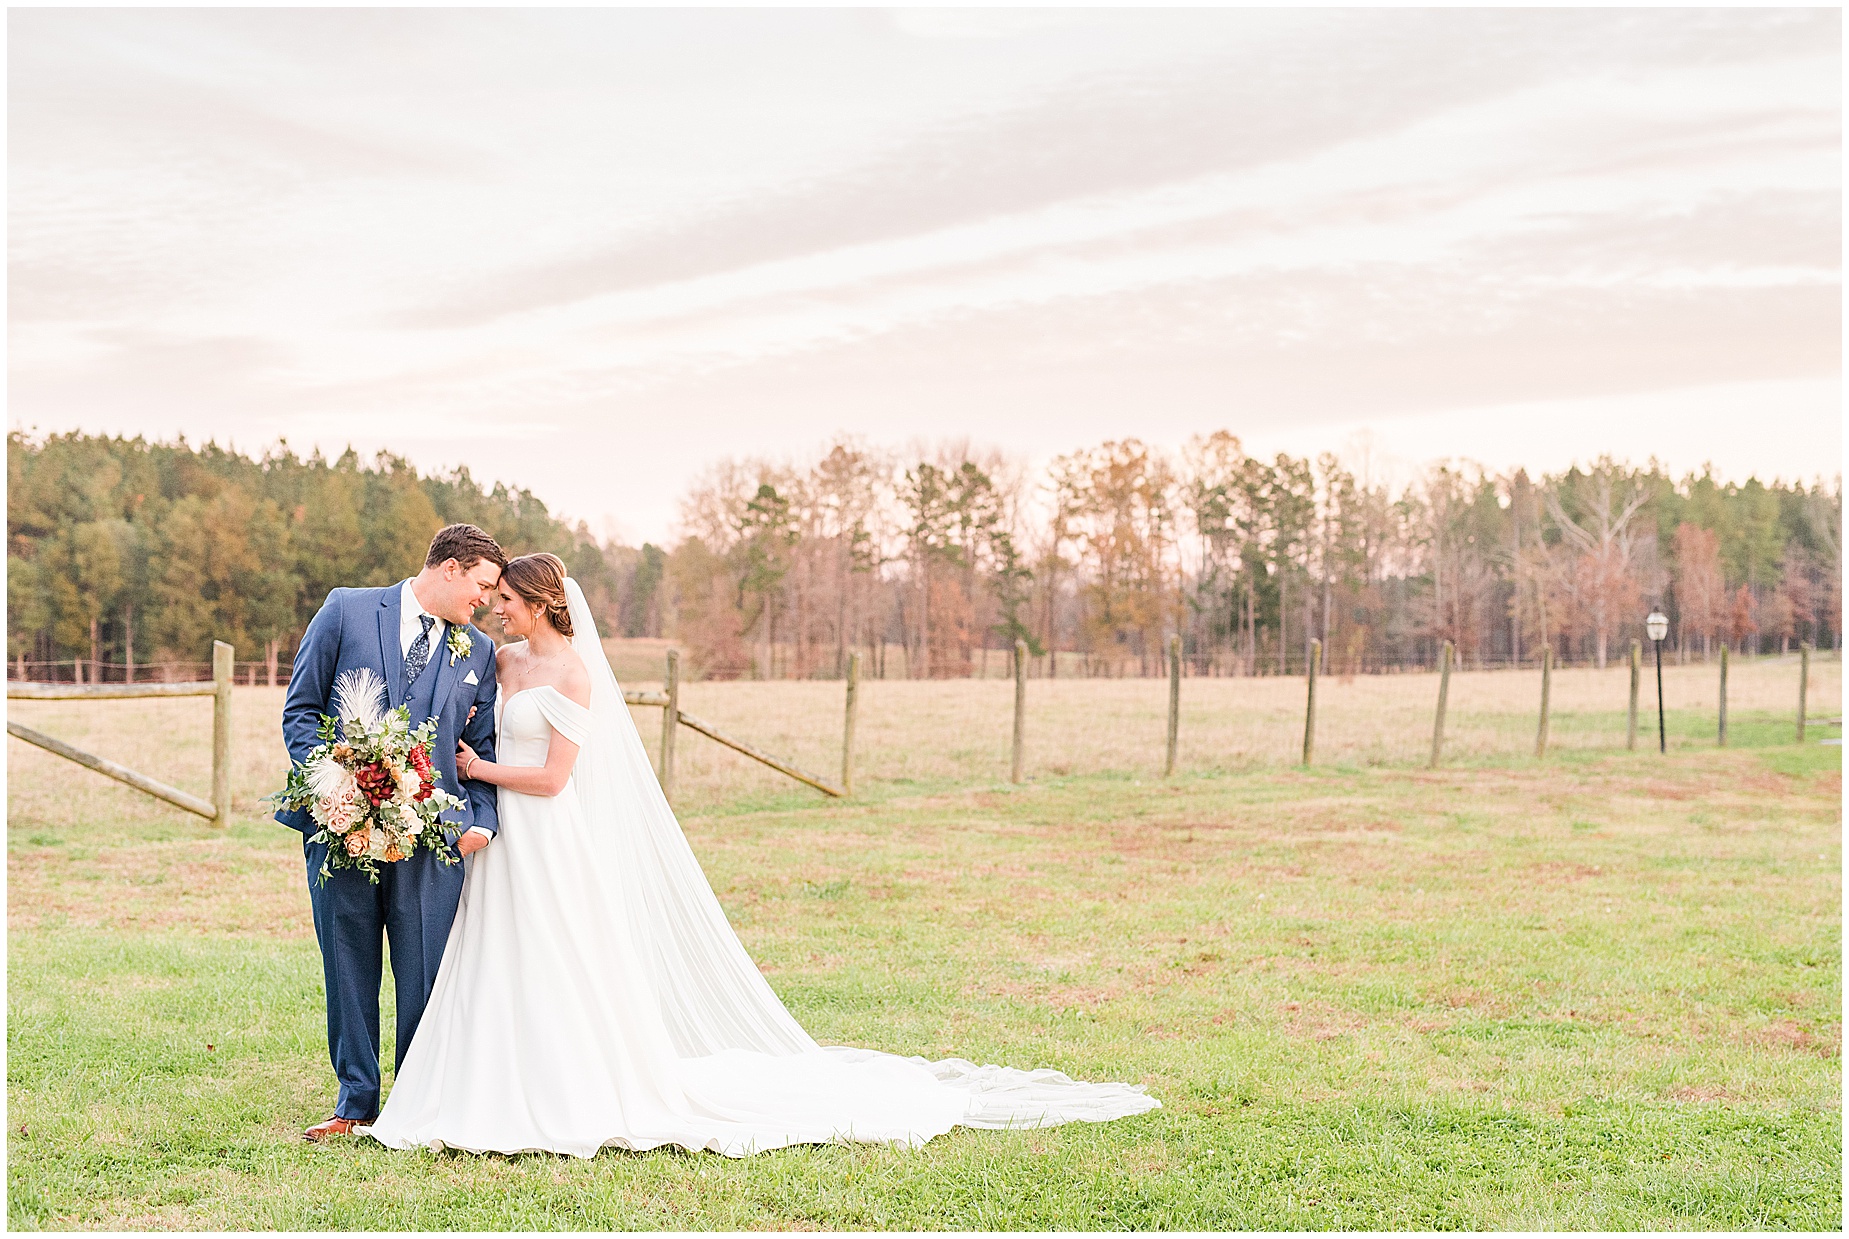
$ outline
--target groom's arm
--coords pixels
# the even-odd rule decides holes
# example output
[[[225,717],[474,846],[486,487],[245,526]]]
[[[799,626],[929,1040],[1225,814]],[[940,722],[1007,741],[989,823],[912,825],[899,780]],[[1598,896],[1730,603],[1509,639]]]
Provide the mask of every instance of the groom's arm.
[[[494,647],[490,644],[487,671],[478,685],[471,715],[463,727],[462,739],[482,760],[495,761],[494,726],[495,703],[498,689],[495,674]],[[483,831],[491,837],[498,833],[498,815],[496,787],[478,780],[466,780],[462,786],[472,806],[473,818],[470,829]]]
[[[291,763],[301,762],[315,746],[320,717],[326,713],[339,656],[341,617],[335,589],[312,618],[294,659],[282,716],[282,733]],[[311,818],[301,809],[287,809],[276,812],[276,821],[307,834],[314,829]]]
[[[327,712],[339,656],[341,617],[335,589],[311,620],[295,657],[282,715],[282,727],[285,745],[293,762],[300,762],[314,748],[321,716]]]

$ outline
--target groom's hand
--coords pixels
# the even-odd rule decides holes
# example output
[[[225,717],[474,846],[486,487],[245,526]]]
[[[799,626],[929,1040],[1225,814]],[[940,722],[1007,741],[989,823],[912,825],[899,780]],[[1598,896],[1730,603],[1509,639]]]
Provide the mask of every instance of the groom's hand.
[[[483,831],[473,829],[464,832],[456,844],[456,848],[460,856],[464,858],[486,846],[491,837]]]

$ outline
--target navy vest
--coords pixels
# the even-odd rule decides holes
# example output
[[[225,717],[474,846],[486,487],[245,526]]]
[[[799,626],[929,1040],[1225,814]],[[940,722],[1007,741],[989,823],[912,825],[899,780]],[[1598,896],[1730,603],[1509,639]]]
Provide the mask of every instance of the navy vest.
[[[444,642],[448,630],[439,623],[432,626],[430,659],[403,701],[409,708],[411,726],[415,728],[434,714],[434,694],[439,675],[440,664],[446,663],[450,654]]]

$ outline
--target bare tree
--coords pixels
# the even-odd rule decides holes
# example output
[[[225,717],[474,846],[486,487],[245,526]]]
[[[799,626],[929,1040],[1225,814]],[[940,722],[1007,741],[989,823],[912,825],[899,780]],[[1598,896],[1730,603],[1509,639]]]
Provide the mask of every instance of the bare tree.
[[[1652,496],[1649,488],[1637,479],[1621,480],[1621,469],[1608,458],[1603,458],[1593,467],[1580,491],[1577,518],[1570,513],[1557,490],[1547,494],[1548,510],[1566,538],[1582,554],[1576,573],[1594,639],[1596,666],[1603,668],[1607,661],[1609,638],[1621,617],[1636,610],[1639,592],[1631,569],[1641,532],[1633,520]]]
[[[1675,531],[1676,555],[1675,596],[1678,615],[1678,645],[1686,651],[1691,637],[1699,637],[1702,642],[1704,659],[1711,656],[1713,639],[1722,621],[1725,593],[1725,584],[1720,561],[1717,535],[1712,531],[1684,521]]]

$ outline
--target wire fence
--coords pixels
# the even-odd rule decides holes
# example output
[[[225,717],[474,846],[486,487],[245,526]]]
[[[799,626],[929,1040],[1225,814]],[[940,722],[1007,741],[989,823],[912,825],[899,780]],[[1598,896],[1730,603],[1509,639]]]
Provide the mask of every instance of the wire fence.
[[[8,682],[89,684],[201,682],[213,679],[210,661],[121,662],[75,658],[45,661],[17,657],[6,662]],[[1056,657],[1029,655],[1025,668],[1027,679],[1077,680],[1169,678],[1166,658],[1146,671],[1134,660],[1111,660],[1081,652],[1061,650]],[[795,657],[773,657],[774,674],[761,677],[773,681],[841,680],[845,675],[847,653],[862,653],[863,680],[913,680],[905,646],[889,644],[882,652],[844,648],[839,671],[829,659],[812,658],[802,674],[794,674]],[[679,645],[670,640],[607,638],[603,643],[620,680],[658,681],[664,652]],[[919,678],[1014,680],[1013,650],[976,647],[972,651],[967,673]],[[293,652],[280,654],[273,670],[266,660],[235,662],[234,683],[240,686],[287,686],[292,670]],[[1286,674],[1267,662],[1249,670],[1202,666],[1184,657],[1184,674],[1191,679],[1302,679],[1302,667]],[[1539,654],[1518,662],[1479,659],[1455,664],[1458,671],[1539,670]],[[1664,662],[1674,666],[1707,666],[1717,661],[1698,652],[1665,650]],[[1429,675],[1436,668],[1412,664],[1375,667],[1362,676]],[[1325,657],[1322,674],[1348,683],[1356,674]],[[1735,655],[1736,660],[1790,658],[1794,650]],[[1593,661],[1556,658],[1553,665],[1558,670],[1592,668]],[[684,682],[703,678],[697,673],[684,676]],[[1622,661],[1622,652],[1613,655],[1614,666]]]
[[[167,661],[148,663],[124,663],[85,659],[38,661],[18,658],[7,662],[7,682],[87,684],[148,683],[189,683],[213,680],[213,667],[210,661]],[[292,659],[278,660],[273,672],[267,661],[234,662],[233,683],[243,686],[269,685],[286,686],[292,670]]]

